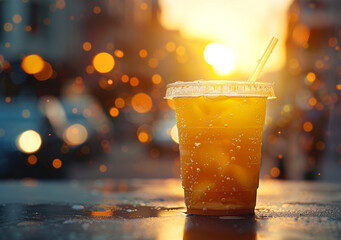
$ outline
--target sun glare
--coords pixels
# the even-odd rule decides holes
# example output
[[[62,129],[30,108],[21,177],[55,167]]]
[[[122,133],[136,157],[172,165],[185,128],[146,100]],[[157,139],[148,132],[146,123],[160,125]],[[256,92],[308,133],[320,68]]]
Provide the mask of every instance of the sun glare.
[[[214,67],[214,70],[219,74],[224,75],[229,73],[234,68],[235,62],[234,55],[232,51],[228,49],[223,45],[219,43],[211,43],[206,46],[206,47],[204,51],[204,57],[207,63]]]

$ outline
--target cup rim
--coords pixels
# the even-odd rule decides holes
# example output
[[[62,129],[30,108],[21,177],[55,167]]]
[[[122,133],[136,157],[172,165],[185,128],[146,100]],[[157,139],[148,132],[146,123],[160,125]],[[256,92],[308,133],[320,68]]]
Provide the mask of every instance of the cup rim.
[[[236,97],[265,97],[269,99],[273,99],[276,98],[273,87],[274,87],[274,83],[262,82],[249,82],[245,81],[223,80],[197,80],[188,82],[179,81],[168,84],[167,87],[165,99],[170,99],[180,97],[190,97],[211,96],[215,97],[219,96]]]

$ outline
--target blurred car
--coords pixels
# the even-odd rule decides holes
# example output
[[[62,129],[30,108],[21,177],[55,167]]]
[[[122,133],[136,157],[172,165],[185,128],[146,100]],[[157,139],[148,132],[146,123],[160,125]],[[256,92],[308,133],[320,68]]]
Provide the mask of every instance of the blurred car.
[[[2,87],[0,87],[0,131],[0,178],[17,177],[29,177],[46,178],[63,177],[66,172],[68,164],[73,161],[84,161],[89,155],[104,151],[100,142],[112,133],[112,128],[111,123],[103,111],[101,107],[93,97],[84,93],[84,86],[79,84],[64,84],[64,90],[59,98],[49,95],[39,97],[37,92],[32,85],[21,86],[17,91],[8,91],[5,77],[2,73]]]

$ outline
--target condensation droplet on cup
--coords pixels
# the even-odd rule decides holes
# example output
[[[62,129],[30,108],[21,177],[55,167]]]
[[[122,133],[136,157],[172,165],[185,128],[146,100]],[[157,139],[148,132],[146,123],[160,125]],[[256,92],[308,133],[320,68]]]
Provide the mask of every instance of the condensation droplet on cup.
[[[241,146],[238,145],[236,148],[239,150],[241,149]]]
[[[200,168],[197,168],[197,172],[199,173],[200,172]]]
[[[227,202],[226,198],[221,198],[221,203],[225,204]]]

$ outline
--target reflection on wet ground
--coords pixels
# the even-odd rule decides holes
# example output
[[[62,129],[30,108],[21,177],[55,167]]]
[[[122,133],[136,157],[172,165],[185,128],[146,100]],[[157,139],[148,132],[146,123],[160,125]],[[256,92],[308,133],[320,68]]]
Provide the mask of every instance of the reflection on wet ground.
[[[68,205],[46,204],[4,204],[0,205],[0,239],[72,239],[77,236],[77,239],[167,239],[173,235],[172,239],[176,239],[183,234],[184,220],[185,216],[183,207],[170,208],[124,204],[112,205],[104,203],[105,204],[85,205],[78,204]]]
[[[215,239],[228,239],[251,240],[256,239],[256,226],[257,222],[254,216],[239,217],[233,216],[230,217],[226,216],[218,217],[220,216],[206,216],[188,215],[186,218],[183,239],[188,240]]]
[[[106,204],[94,205],[65,205],[43,204],[32,205],[14,204],[5,204],[0,206],[0,226],[4,227],[12,225],[22,225],[26,222],[47,223],[53,218],[53,223],[63,223],[67,219],[73,219],[74,221],[81,220],[98,220],[121,219],[149,218],[163,216],[174,216],[182,214],[180,210],[184,211],[184,209],[180,207],[174,208],[154,207],[148,206],[139,206],[127,204],[123,204],[112,206]]]
[[[263,182],[260,189],[255,215],[239,216],[202,216],[185,214],[180,181],[176,179],[169,180],[147,180],[76,182],[37,182],[33,185],[14,182],[0,182],[0,235],[0,239],[112,239],[239,239],[341,239],[341,189],[338,185],[297,182]]]

